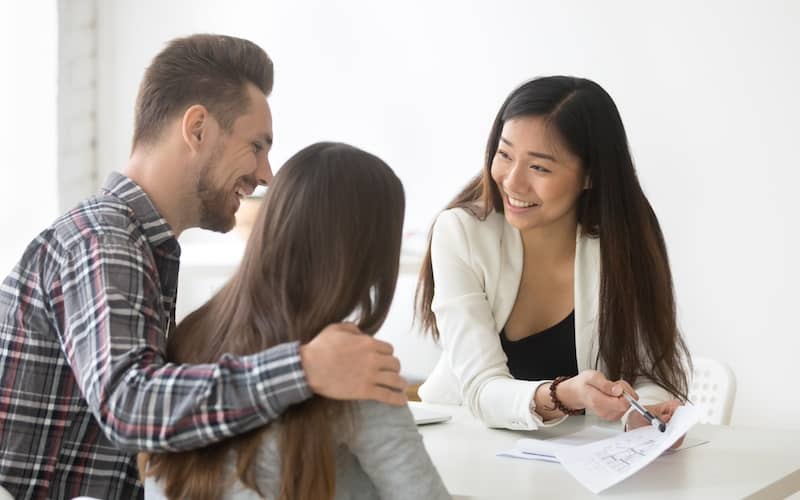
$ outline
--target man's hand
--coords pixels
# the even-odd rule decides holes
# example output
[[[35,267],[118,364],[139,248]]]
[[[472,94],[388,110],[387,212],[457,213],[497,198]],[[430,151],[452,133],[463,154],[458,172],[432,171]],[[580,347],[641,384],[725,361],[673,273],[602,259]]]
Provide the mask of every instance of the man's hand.
[[[682,403],[676,399],[652,405],[645,405],[645,408],[652,414],[660,419],[666,424],[670,421],[675,411]],[[631,430],[651,424],[640,414],[636,411],[632,411],[628,417],[627,426],[627,430]],[[681,446],[685,436],[683,436],[672,445],[670,449],[675,449]]]
[[[333,399],[348,400],[358,400],[369,399],[398,406],[404,405],[408,402],[404,391],[408,383],[399,375],[400,365],[399,360],[393,356],[393,347],[388,343],[377,340],[363,333],[352,323],[340,323],[327,326],[310,343],[300,346],[301,361],[309,386],[314,393]]]

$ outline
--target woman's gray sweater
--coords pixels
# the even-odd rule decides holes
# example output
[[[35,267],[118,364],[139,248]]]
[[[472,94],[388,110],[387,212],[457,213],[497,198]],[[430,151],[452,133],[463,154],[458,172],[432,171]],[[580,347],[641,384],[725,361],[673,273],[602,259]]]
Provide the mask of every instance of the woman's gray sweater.
[[[336,447],[336,500],[392,499],[426,499],[435,500],[451,498],[424,447],[409,407],[395,407],[375,402],[358,402],[353,405],[355,413],[355,430],[335,439]],[[257,462],[257,475],[260,489],[268,499],[276,497],[279,491],[281,467],[278,439],[281,424],[273,424],[272,429],[266,433]],[[237,480],[224,498],[228,500],[252,500],[260,498],[255,491],[246,488]],[[150,500],[164,499],[161,487],[149,477],[145,484],[145,499]],[[233,474],[234,462],[233,455],[228,465],[228,472]]]

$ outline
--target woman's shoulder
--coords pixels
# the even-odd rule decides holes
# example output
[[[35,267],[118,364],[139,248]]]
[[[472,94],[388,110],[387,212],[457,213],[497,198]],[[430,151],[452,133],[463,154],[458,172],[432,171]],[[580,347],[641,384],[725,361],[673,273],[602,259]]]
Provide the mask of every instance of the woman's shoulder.
[[[438,215],[435,225],[435,230],[452,230],[459,228],[469,236],[475,234],[485,235],[494,233],[498,235],[502,234],[505,228],[505,218],[502,214],[490,209],[489,213],[484,213],[483,208],[477,205],[468,205],[470,206],[451,208],[443,211]]]
[[[394,406],[373,401],[359,401],[354,404],[354,422],[355,426],[348,435],[349,445],[355,450],[359,448],[370,448],[395,439],[405,439],[418,433],[414,418],[408,406]]]
[[[518,231],[507,223],[503,214],[493,210],[484,216],[464,208],[454,208],[442,212],[437,220],[431,235],[431,253],[434,265],[440,268],[453,260],[452,256],[459,256],[462,261],[467,263],[475,269],[490,269],[492,273],[499,272],[497,265],[508,259],[516,260],[521,254],[522,249]]]
[[[370,425],[374,423],[381,427],[390,426],[395,426],[402,427],[409,426],[416,429],[413,416],[408,406],[395,406],[373,401],[358,401],[355,405],[357,409],[357,416],[359,420],[359,425]]]

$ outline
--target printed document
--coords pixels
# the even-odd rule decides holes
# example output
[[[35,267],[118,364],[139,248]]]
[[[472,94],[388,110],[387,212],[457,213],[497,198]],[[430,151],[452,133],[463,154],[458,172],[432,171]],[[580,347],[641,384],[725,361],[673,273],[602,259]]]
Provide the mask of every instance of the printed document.
[[[651,426],[640,428],[582,446],[560,447],[554,451],[555,456],[571,475],[593,493],[598,493],[629,477],[657,458],[699,421],[700,413],[694,406],[686,405],[678,408],[663,433]]]

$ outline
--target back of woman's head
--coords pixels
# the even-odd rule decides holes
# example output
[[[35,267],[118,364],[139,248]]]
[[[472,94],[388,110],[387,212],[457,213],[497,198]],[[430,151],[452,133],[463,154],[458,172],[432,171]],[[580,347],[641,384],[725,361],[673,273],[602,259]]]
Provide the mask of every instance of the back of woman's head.
[[[404,211],[404,192],[400,180],[382,160],[357,148],[342,143],[318,143],[305,148],[289,159],[274,177],[247,244],[243,260],[236,274],[211,300],[180,323],[168,341],[169,361],[197,363],[215,362],[225,353],[245,355],[288,341],[308,342],[328,324],[353,319],[362,331],[373,335],[383,323],[392,301],[398,273]],[[332,496],[335,483],[331,445],[331,421],[342,414],[343,405],[316,396],[307,402],[292,406],[281,418],[282,498],[326,498]],[[221,492],[223,466],[231,451],[236,451],[238,478],[255,490],[255,458],[264,428],[201,450],[150,458],[150,473],[161,477],[169,497],[213,498]]]
[[[240,271],[235,279],[241,282],[237,298],[250,297],[255,335],[272,334],[270,345],[290,340],[307,342],[326,325],[349,317],[357,319],[358,326],[367,333],[374,334],[385,318],[393,297],[398,270],[404,211],[404,196],[401,182],[387,165],[377,157],[348,145],[336,143],[317,143],[302,150],[287,161],[274,178],[248,244]]]
[[[170,356],[183,360],[210,361],[224,353],[247,354],[287,341],[309,342],[325,325],[351,318],[367,333],[375,333],[386,317],[393,297],[398,271],[404,212],[404,195],[401,181],[382,160],[357,148],[342,143],[317,143],[300,151],[287,161],[272,181],[248,242],[240,268],[227,285],[206,305],[216,310],[215,317],[227,320],[232,327],[208,332],[205,352],[198,358],[187,351],[195,348],[178,342],[171,343]]]

